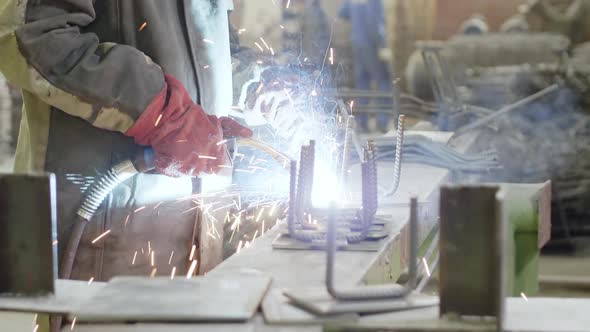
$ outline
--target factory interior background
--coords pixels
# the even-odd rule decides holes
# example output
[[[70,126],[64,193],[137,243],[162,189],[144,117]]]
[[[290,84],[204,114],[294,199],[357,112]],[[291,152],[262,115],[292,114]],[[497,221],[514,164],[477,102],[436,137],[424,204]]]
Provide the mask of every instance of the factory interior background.
[[[245,92],[265,92],[268,86],[236,86],[244,72],[274,67],[280,68],[267,79],[292,92],[282,96],[306,111],[279,114],[272,125],[280,134],[254,131],[258,140],[273,140],[272,147],[294,159],[299,158],[300,147],[311,139],[329,141],[324,136],[327,121],[343,122],[339,115],[331,119],[333,109],[346,108],[354,117],[354,132],[361,140],[377,141],[377,161],[392,163],[396,160],[395,138],[400,132],[398,116],[403,113],[405,130],[453,132],[458,146],[464,143],[461,139],[477,131],[464,155],[406,137],[408,149],[401,158],[403,187],[404,163],[423,164],[449,171],[447,184],[472,184],[491,183],[536,184],[551,182],[551,228],[543,235],[551,237],[531,258],[534,279],[538,286],[530,297],[566,297],[585,298],[590,296],[590,0],[234,0],[231,14],[234,87],[234,106]],[[238,223],[228,222],[223,225],[223,259],[227,259],[252,246],[282,218],[276,210],[288,211],[285,199],[279,203],[268,203],[263,210],[251,208]],[[0,173],[13,173],[23,103],[20,90],[0,74]],[[288,171],[275,176],[255,171],[261,164],[246,165],[243,157],[234,160],[235,165],[251,168],[253,173],[234,173],[234,184],[241,188],[256,188],[256,196],[244,191],[240,199],[258,202],[260,192],[288,191]],[[428,294],[437,294],[438,279],[435,272],[425,289]],[[263,106],[281,97],[276,91],[271,91],[266,101],[255,101]],[[356,6],[362,3],[379,4],[361,12]],[[323,192],[313,195],[329,196],[332,183],[327,182]],[[319,155],[329,155],[334,152],[318,147]],[[246,116],[246,123],[259,120],[258,115]],[[525,298],[530,295],[524,291],[517,294]],[[292,89],[291,81],[297,81],[297,87]]]

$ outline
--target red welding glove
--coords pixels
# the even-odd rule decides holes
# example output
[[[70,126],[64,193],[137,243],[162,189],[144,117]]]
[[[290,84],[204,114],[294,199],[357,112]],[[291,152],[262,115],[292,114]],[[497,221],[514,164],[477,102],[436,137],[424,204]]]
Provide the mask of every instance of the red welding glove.
[[[183,85],[171,75],[165,75],[165,85],[161,92],[156,96],[134,125],[125,134],[134,138],[137,144],[150,146],[154,149],[156,157],[155,165],[158,172],[169,176],[196,175],[203,172],[210,173],[217,172],[221,165],[227,164],[228,158],[225,145],[222,141],[226,137],[252,137],[252,131],[229,118],[219,118],[215,116],[206,114],[203,109],[192,101]]]

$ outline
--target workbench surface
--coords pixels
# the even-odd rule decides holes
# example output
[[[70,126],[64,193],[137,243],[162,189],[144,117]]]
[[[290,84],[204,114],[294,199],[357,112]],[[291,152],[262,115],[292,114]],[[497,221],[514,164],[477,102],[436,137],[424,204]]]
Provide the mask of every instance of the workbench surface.
[[[431,230],[436,221],[438,213],[438,188],[449,176],[449,170],[416,164],[403,164],[401,182],[398,192],[394,198],[380,202],[379,214],[392,216],[394,221],[390,237],[378,252],[337,252],[335,271],[338,285],[352,285],[362,283],[377,283],[394,282],[405,264],[402,246],[402,234],[409,218],[409,200],[411,196],[417,196],[419,200],[420,239],[424,239]],[[278,234],[278,229],[275,227],[252,243],[250,247],[231,257],[214,269],[211,274],[224,274],[246,269],[254,269],[272,277],[271,288],[276,291],[285,288],[310,287],[322,287],[324,283],[325,265],[325,253],[321,251],[277,250],[272,248],[271,244]],[[147,325],[142,324],[130,325],[77,325],[75,330],[84,332],[97,331],[113,332],[124,331],[165,331],[169,332],[182,331],[277,331],[277,326],[265,326],[263,318],[259,315],[246,324],[199,325],[171,324]],[[283,318],[308,325],[303,327],[281,328],[280,331],[321,330],[320,326],[311,329],[312,316],[299,309],[288,306],[278,312],[278,319]],[[388,187],[393,179],[393,163],[384,164],[379,163],[378,168],[380,185]],[[475,138],[467,137],[455,142],[455,148],[459,151],[466,151]],[[286,305],[283,299],[268,299],[273,301],[265,303],[275,306]],[[350,178],[354,179],[359,170],[354,168]],[[353,187],[361,184],[352,182]],[[71,330],[67,326],[64,331]]]
[[[424,239],[433,227],[438,213],[438,188],[449,176],[449,170],[416,164],[403,164],[399,190],[394,197],[381,201],[378,214],[392,216],[394,222],[391,231],[391,235],[381,249],[376,252],[338,252],[336,268],[337,285],[353,285],[361,283],[395,282],[404,264],[400,236],[409,218],[409,201],[412,196],[418,196],[421,223],[420,238]],[[250,247],[242,250],[219,265],[210,274],[230,274],[245,269],[257,270],[272,277],[271,289],[264,304],[273,307],[273,315],[268,319],[304,325],[287,327],[281,326],[279,331],[322,331],[321,325],[313,325],[313,316],[300,309],[288,305],[279,291],[286,288],[309,287],[320,287],[324,286],[325,262],[325,253],[321,251],[279,250],[272,248],[272,241],[278,236],[279,230],[275,227],[252,243]],[[78,325],[75,330],[84,332],[105,331],[109,332],[130,331],[168,332],[183,331],[276,331],[280,327],[276,325],[268,325],[260,314],[251,321],[244,324],[196,325],[179,325],[175,324],[153,325],[140,324],[132,325],[84,326]],[[393,163],[379,163],[378,168],[380,185],[387,187],[393,182]],[[354,180],[360,176],[360,167],[354,167],[350,176],[352,188],[360,188],[360,182]],[[472,140],[461,141],[457,149],[465,151]],[[450,138],[444,134],[441,139],[446,141]]]

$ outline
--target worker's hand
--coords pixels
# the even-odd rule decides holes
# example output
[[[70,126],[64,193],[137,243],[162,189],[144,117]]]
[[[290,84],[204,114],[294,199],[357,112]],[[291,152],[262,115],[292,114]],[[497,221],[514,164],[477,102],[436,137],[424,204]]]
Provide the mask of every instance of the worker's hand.
[[[155,150],[156,159],[155,163],[157,171],[170,176],[197,175],[203,172],[208,173],[216,172],[229,161],[224,142],[223,144],[224,135],[234,137],[249,137],[253,134],[249,129],[228,118],[219,118],[215,116],[206,114],[200,106],[192,102],[184,86],[172,76],[166,75],[166,85],[160,94],[156,96],[132,128],[127,131],[126,135],[133,137],[138,144],[151,146]]]

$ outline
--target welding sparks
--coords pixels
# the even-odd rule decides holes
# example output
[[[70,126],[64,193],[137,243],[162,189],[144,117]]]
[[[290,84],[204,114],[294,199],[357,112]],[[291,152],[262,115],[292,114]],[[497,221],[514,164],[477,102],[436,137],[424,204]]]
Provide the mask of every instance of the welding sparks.
[[[334,65],[334,49],[332,48],[330,48],[330,55],[329,60],[331,65]]]
[[[311,96],[315,96],[314,97],[318,95],[316,90],[314,88],[311,93]]]
[[[270,51],[272,56],[273,55],[274,56],[275,54],[274,50],[271,46]]]
[[[135,251],[134,256],[133,254],[132,265],[134,265],[137,257],[137,253],[139,252]]]
[[[196,245],[193,245],[191,249],[189,257],[189,261],[193,261],[193,260],[195,253],[196,249]]]
[[[89,285],[94,281],[94,277],[91,277],[88,282],[88,286]]]
[[[77,317],[74,317],[71,323],[70,330],[73,331],[76,323]]]
[[[136,213],[145,209],[147,207],[143,206],[139,208],[138,207],[135,211],[134,209],[134,213]]]
[[[94,244],[107,235],[112,231],[110,229],[100,235],[92,241],[92,244]]]
[[[198,158],[201,159],[217,160],[217,158],[212,156],[202,155],[198,155]]]
[[[284,30],[286,28],[282,25],[279,25],[280,28]]]
[[[432,276],[431,275],[431,272],[429,268],[428,263],[424,257],[423,256],[422,261],[423,264],[428,277]]]
[[[227,143],[229,141],[226,139],[221,141],[215,144],[218,145],[216,146],[222,145]]]
[[[291,1],[292,0],[287,0],[286,7],[284,8],[288,9],[289,9],[289,8]]]
[[[527,302],[528,302],[528,298],[525,294],[521,292],[520,294],[523,299]]]
[[[262,37],[258,38],[260,39],[268,50],[270,50],[270,48],[268,44],[266,42]]]
[[[186,276],[187,279],[191,279],[195,271],[197,265],[197,261],[195,260],[194,259],[191,263],[189,270]]]
[[[160,114],[159,115],[154,125],[154,127],[157,127],[160,122],[162,118],[163,114],[162,113]]]
[[[264,52],[264,50],[261,45],[257,42],[254,42],[254,43],[260,50],[260,51]]]
[[[33,330],[33,332],[37,332],[39,328],[39,324],[36,324]]]
[[[210,68],[210,65],[207,65],[203,66],[203,69],[207,69]]]
[[[204,38],[203,37],[203,42],[211,44],[213,44],[215,43],[211,40]]]
[[[155,251],[152,251],[151,254],[151,265],[153,268],[155,264],[154,260],[155,262]]]
[[[194,207],[189,209],[181,213],[184,214],[185,214],[195,210],[199,208],[200,208],[200,206],[196,206]]]
[[[151,241],[147,241],[148,247],[148,255],[150,254],[152,250],[151,247]]]
[[[151,273],[150,274],[150,278],[156,277],[155,276],[157,272],[157,268],[153,268]]]
[[[241,252],[240,251],[242,247],[243,242],[241,239],[238,244],[237,250],[236,252],[237,254]]]
[[[147,22],[143,22],[140,26],[138,30],[140,32],[147,26]]]
[[[242,34],[242,33],[246,32],[246,29],[243,28],[238,30],[238,34]]]
[[[263,214],[265,209],[263,208],[261,209],[260,210],[256,218],[256,222],[259,222]]]
[[[216,212],[221,210],[226,209],[235,205],[232,203],[229,204],[224,206],[222,206],[213,210],[212,212]]]
[[[256,92],[257,95],[260,94],[260,93],[262,90],[264,86],[265,85],[261,82],[258,86]]]
[[[176,271],[176,267],[175,266],[172,268],[171,275],[170,279],[173,280],[175,276]]]
[[[168,265],[171,265],[171,262],[174,255],[174,251],[172,251],[169,258]]]
[[[58,244],[58,240],[54,240],[52,243],[52,246],[54,246]]]

